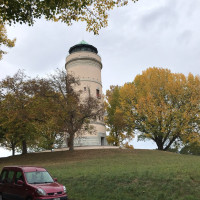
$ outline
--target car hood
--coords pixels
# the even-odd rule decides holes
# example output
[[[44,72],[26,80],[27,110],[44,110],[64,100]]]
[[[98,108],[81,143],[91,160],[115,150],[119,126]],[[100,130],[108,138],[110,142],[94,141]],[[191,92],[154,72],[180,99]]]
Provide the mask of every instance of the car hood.
[[[43,189],[46,193],[53,193],[60,192],[62,191],[63,193],[63,186],[61,184],[54,182],[53,183],[49,183],[41,184],[34,185],[35,188],[39,188]]]

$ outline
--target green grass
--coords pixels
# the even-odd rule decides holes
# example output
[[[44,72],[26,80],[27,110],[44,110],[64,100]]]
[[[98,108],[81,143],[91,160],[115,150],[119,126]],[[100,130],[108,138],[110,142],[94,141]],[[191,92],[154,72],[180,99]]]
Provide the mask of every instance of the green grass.
[[[52,175],[53,177],[57,177],[59,182],[63,184],[67,187],[70,200],[200,200],[200,157],[196,156],[181,155],[173,153],[149,150],[116,150],[88,150],[76,151],[72,153],[68,152],[58,152],[34,154],[29,154],[25,156],[18,156],[0,159],[0,169],[5,165],[37,165],[45,167]]]

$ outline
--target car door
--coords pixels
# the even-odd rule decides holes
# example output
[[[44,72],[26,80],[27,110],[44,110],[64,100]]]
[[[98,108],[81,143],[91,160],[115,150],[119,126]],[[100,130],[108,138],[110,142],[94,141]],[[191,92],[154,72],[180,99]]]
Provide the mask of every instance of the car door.
[[[27,195],[28,191],[27,188],[25,184],[24,177],[22,171],[16,171],[15,177],[14,180],[14,191],[13,191],[15,195],[15,199],[18,200],[25,200],[26,196],[29,196]],[[16,182],[19,180],[23,181],[24,184],[22,185],[20,185]]]
[[[14,174],[15,174],[14,170],[8,170],[7,176],[6,177],[4,181],[4,186],[3,197],[6,199],[11,200],[15,199],[14,196],[14,186],[13,182]]]
[[[5,182],[5,180],[7,176],[8,171],[7,170],[3,170],[0,177],[0,192],[4,197],[4,191],[6,191]]]

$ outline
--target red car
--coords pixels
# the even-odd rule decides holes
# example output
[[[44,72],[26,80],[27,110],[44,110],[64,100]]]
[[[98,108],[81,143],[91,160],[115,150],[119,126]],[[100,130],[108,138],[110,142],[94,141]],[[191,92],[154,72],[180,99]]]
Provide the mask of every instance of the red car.
[[[9,167],[4,167],[1,173],[0,178],[0,200],[68,200],[65,186],[62,185],[58,183],[56,179],[52,179],[52,178],[48,172],[43,168],[38,167],[18,166],[7,166]]]

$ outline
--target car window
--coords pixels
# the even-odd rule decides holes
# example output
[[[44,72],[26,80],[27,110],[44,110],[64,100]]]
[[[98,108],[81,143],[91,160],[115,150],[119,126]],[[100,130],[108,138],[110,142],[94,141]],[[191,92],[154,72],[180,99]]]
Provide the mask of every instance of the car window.
[[[7,179],[7,183],[11,183],[13,179],[14,175],[14,171],[8,171]]]
[[[54,182],[53,180],[47,171],[36,171],[34,172],[25,172],[25,176],[28,183],[31,184],[37,184],[46,183],[50,183]]]
[[[2,171],[0,178],[0,183],[1,183],[5,180],[7,173],[7,171],[3,170],[5,171]]]
[[[15,181],[15,183],[16,185],[18,180],[24,181],[23,175],[22,172],[16,172]]]

